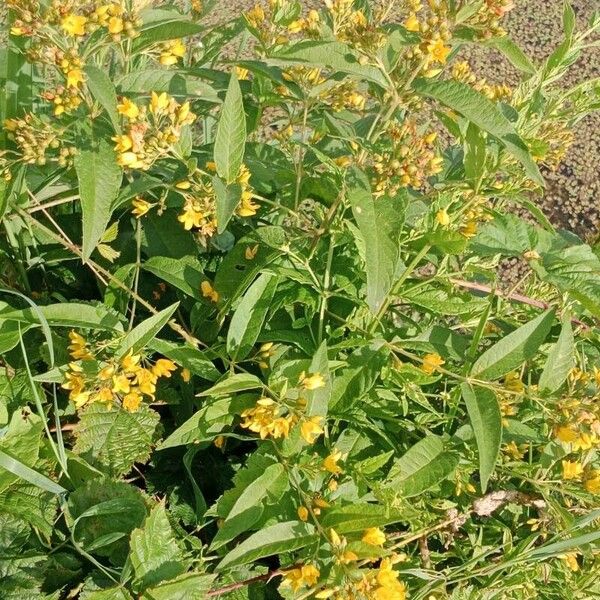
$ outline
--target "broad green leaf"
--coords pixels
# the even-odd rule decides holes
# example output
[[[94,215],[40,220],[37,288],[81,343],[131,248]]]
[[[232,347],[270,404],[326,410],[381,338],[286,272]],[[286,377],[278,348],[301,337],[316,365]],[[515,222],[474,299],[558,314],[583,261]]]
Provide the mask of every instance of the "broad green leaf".
[[[100,304],[95,305],[74,302],[70,303],[53,304],[42,306],[38,306],[36,311],[32,308],[0,312],[0,321],[14,321],[34,325],[39,325],[38,309],[49,325],[75,328],[122,331],[123,327],[119,317],[115,312]]]
[[[218,175],[228,184],[234,183],[239,174],[243,159],[246,136],[246,122],[242,94],[235,72],[231,76],[229,85],[219,118],[214,148],[214,157]]]
[[[189,345],[180,345],[167,341],[156,338],[148,343],[148,347],[170,359],[180,366],[189,370],[192,374],[197,375],[209,381],[214,381],[219,378],[221,374],[203,352]]]
[[[87,459],[90,463],[103,471],[115,476],[127,473],[136,461],[142,463],[148,460],[155,438],[155,433],[160,417],[156,412],[143,403],[136,413],[114,408],[110,410],[100,403],[93,403],[80,412],[80,419],[74,430],[76,441],[73,450]]]
[[[245,390],[262,388],[263,384],[257,376],[245,373],[237,373],[219,382],[207,390],[197,395],[200,397],[213,397],[221,395],[229,394]]]
[[[143,23],[139,36],[134,40],[133,45],[134,50],[138,51],[154,43],[168,40],[181,38],[199,33],[203,30],[203,26],[197,23],[192,22],[179,13],[174,10],[148,8],[139,13]]]
[[[463,383],[461,387],[462,395],[465,402],[477,444],[479,456],[479,469],[482,492],[485,493],[489,479],[494,470],[499,453],[502,440],[502,417],[495,393],[491,389],[480,387],[474,387],[467,383]]]
[[[475,378],[489,380],[497,379],[531,359],[545,340],[553,324],[555,317],[555,309],[549,309],[541,315],[504,337],[480,356],[474,364],[471,370],[471,376]]]
[[[180,303],[175,303],[169,307],[150,317],[135,327],[122,338],[116,350],[116,358],[121,359],[130,352],[135,353],[144,348],[162,329],[167,323],[177,308]]]
[[[318,540],[319,535],[313,525],[297,521],[289,521],[268,526],[252,535],[229,552],[217,566],[216,570],[221,571],[269,556],[293,551],[304,547]]]
[[[26,324],[24,325],[18,322],[10,321],[3,319],[3,317],[0,313],[0,355],[4,354],[11,350],[18,345],[21,338],[34,324]]]
[[[431,488],[450,475],[455,469],[458,463],[458,457],[448,451],[440,437],[430,434],[413,446],[401,457],[395,461],[388,475],[385,487],[394,491],[407,498],[417,496]]]
[[[561,332],[557,341],[550,350],[542,373],[539,380],[538,387],[542,393],[553,393],[559,390],[566,380],[570,372],[575,366],[575,342],[570,317],[567,313],[563,319]]]
[[[79,150],[74,162],[79,184],[79,191],[83,216],[83,239],[82,252],[84,261],[88,259],[104,234],[112,213],[112,207],[120,188],[123,174],[116,160],[116,154],[111,144],[106,139],[99,139],[93,148]]]
[[[529,177],[541,186],[545,184],[538,168],[524,142],[516,133],[512,124],[504,115],[494,103],[469,86],[460,82],[451,80],[437,81],[425,79],[417,79],[413,85],[415,92],[438,101],[459,113],[483,130],[499,139],[509,153],[521,163]]]
[[[132,600],[133,596],[123,587],[113,587],[86,592],[85,587],[81,596],[82,600]]]
[[[353,186],[347,194],[352,207],[353,214],[364,242],[367,286],[367,303],[373,314],[377,312],[391,289],[393,284],[399,252],[398,244],[387,235],[386,229],[377,211],[375,202],[368,184],[358,172]]]
[[[95,100],[105,109],[116,132],[120,133],[121,130],[117,108],[117,97],[114,85],[108,75],[101,69],[92,65],[87,65],[84,70],[87,78],[86,84]]]
[[[242,189],[240,183],[225,184],[221,178],[215,175],[212,180],[216,198],[216,213],[218,229],[218,233],[222,233],[226,228],[235,211],[240,203],[242,195]]]
[[[465,176],[469,179],[477,181],[482,175],[485,169],[486,153],[486,141],[481,129],[471,122],[468,126],[465,138],[464,151],[464,160]]]
[[[334,506],[327,510],[321,521],[321,525],[326,529],[332,528],[338,533],[343,534],[360,531],[373,527],[381,527],[402,521],[406,518],[406,514],[403,510],[394,509],[378,504],[355,503],[345,506]]]
[[[504,36],[502,37],[495,37],[485,41],[484,45],[495,49],[501,52],[509,61],[516,68],[525,73],[531,75],[536,73],[536,67],[531,60],[519,46],[508,36]]]
[[[187,566],[185,561],[183,552],[176,540],[168,519],[164,503],[159,503],[150,513],[144,522],[141,528],[134,530],[131,534],[129,559],[134,569],[136,584],[142,590],[165,581],[171,580],[185,572]]]
[[[246,358],[254,345],[262,328],[278,284],[278,278],[269,273],[264,273],[250,286],[238,305],[232,317],[227,336],[227,351],[233,361],[240,361]]]
[[[164,582],[157,586],[146,590],[141,596],[141,600],[206,600],[207,596],[212,584],[215,579],[214,575],[190,573],[179,576],[171,581]]]
[[[140,527],[147,515],[146,502],[137,488],[124,482],[105,479],[93,479],[70,494],[68,501],[68,521],[71,527],[75,526],[74,537],[84,549],[92,547],[99,538],[115,537],[112,543],[98,547],[95,552],[96,555],[109,557],[119,565],[125,562],[129,549],[128,537],[136,527]]]
[[[251,528],[258,520],[263,512],[263,503],[278,500],[288,486],[288,477],[283,465],[276,463],[266,468],[263,473],[247,486],[243,491],[231,509],[212,542],[211,549],[217,549]]]
[[[180,258],[174,258],[158,256],[153,256],[142,265],[143,269],[151,273],[182,291],[187,295],[197,300],[202,301],[203,297],[200,287],[202,282],[206,279],[201,265],[197,258],[193,256],[187,256]]]

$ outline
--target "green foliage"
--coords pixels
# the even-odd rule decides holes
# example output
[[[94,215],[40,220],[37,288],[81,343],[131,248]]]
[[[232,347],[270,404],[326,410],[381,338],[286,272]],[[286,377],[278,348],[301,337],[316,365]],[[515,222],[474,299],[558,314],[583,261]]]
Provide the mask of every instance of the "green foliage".
[[[571,5],[564,3],[564,37],[542,65],[530,58],[502,31],[498,19],[512,7],[509,0],[387,3],[335,0],[312,12],[295,0],[272,0],[224,24],[208,2],[5,2],[0,17],[6,47],[0,51],[0,350],[0,596],[9,600],[31,598],[99,600],[309,599],[586,600],[600,595],[598,578],[600,469],[600,257],[598,245],[556,228],[537,206],[548,170],[558,168],[578,120],[600,107],[600,86],[595,80],[567,88],[563,76],[598,38],[599,16],[581,31]],[[489,84],[456,57],[467,43],[500,51],[523,75],[516,87]],[[506,262],[518,263],[516,280]]]

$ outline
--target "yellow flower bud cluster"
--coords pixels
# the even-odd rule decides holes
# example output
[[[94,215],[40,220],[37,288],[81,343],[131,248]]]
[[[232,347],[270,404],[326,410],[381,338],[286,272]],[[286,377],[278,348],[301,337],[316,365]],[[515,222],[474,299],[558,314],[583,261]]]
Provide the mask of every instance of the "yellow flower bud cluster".
[[[562,120],[545,120],[539,124],[535,137],[527,140],[529,144],[533,158],[537,162],[542,163],[548,168],[555,171],[563,160],[575,140],[574,134],[566,122]]]
[[[313,9],[311,9],[306,16],[294,21],[287,26],[288,31],[292,34],[303,33],[309,37],[313,37],[319,34],[321,19],[319,12]]]
[[[467,61],[461,61],[452,65],[451,74],[454,79],[471,86],[492,101],[508,101],[512,98],[513,92],[512,88],[505,84],[489,84],[485,78],[478,78],[472,71]]]
[[[363,11],[355,8],[353,0],[325,0],[325,4],[329,12],[334,36],[341,41],[345,41],[361,53],[364,57],[376,55],[378,50],[385,44],[386,35],[377,22],[370,22]]]
[[[111,36],[113,40],[117,42],[121,40],[123,36],[133,38],[139,35],[139,29],[142,23],[137,14],[133,11],[127,11],[124,2],[115,2],[109,3],[97,2],[95,10],[90,14],[87,25],[87,29],[91,32],[95,30],[99,27],[104,27]]]
[[[437,156],[435,149],[436,134],[432,132],[420,134],[414,121],[407,121],[402,124],[393,123],[388,127],[387,136],[387,147],[379,153],[374,154],[371,159],[373,170],[375,171],[374,186],[375,194],[380,195],[387,194],[393,196],[402,188],[409,187],[419,188],[423,185],[427,178],[441,172],[443,159]]]
[[[181,104],[164,92],[160,94],[152,92],[149,106],[139,106],[128,99],[124,99],[117,109],[127,122],[124,133],[113,137],[118,163],[125,168],[132,169],[148,170],[156,161],[169,155],[172,151],[173,147],[180,139],[182,127],[194,122],[195,116],[190,110],[189,102]]]
[[[358,91],[356,82],[352,81],[345,81],[334,86],[321,94],[320,99],[326,104],[332,107],[334,111],[350,110],[351,111],[361,111],[365,109],[367,98],[364,94]]]
[[[257,3],[252,9],[244,13],[244,17],[264,47],[269,47],[287,44],[289,40],[289,35],[303,31],[303,28],[296,25],[291,24],[291,29],[288,29],[288,25],[280,21],[280,15],[284,15],[288,13],[292,4],[292,0],[269,0],[268,6],[265,9],[261,4]]]
[[[69,391],[69,398],[78,410],[92,402],[99,402],[106,405],[110,410],[115,403],[131,413],[138,410],[145,396],[154,401],[157,381],[163,377],[170,378],[177,367],[172,361],[161,357],[152,364],[140,354],[130,352],[119,361],[109,354],[110,344],[102,343],[93,348],[85,337],[72,330],[69,334],[70,343],[69,350],[73,362],[69,363],[69,370],[65,372],[62,388]]]
[[[66,144],[64,138],[64,129],[56,126],[31,113],[21,118],[9,119],[4,122],[4,127],[7,137],[17,145],[19,152],[18,159],[28,164],[44,165],[50,162],[55,162],[61,166],[69,166],[75,153],[75,148]]]

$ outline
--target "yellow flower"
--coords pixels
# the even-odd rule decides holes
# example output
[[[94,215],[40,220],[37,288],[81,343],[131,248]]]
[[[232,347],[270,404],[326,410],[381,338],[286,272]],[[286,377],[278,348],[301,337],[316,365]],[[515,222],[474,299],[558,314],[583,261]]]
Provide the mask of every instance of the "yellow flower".
[[[67,74],[67,87],[78,87],[79,84],[84,82],[85,80],[82,70],[78,68],[74,68],[69,70]]]
[[[23,27],[17,26],[13,26],[10,30],[10,34],[17,37],[21,36],[25,33],[25,29]]]
[[[191,380],[191,373],[187,368],[183,368],[181,372],[181,377],[184,382],[187,383]]]
[[[566,563],[566,565],[571,571],[576,572],[580,569],[577,559],[578,552],[569,552],[559,557]]]
[[[249,72],[248,69],[242,67],[236,66],[235,68],[235,72],[238,79],[239,80],[246,80],[248,77]]]
[[[105,403],[110,406],[114,400],[114,396],[112,390],[107,387],[103,387],[93,396],[92,401],[96,401]]]
[[[183,212],[178,216],[178,220],[184,225],[184,229],[188,230],[188,231],[195,227],[201,227],[204,218],[204,214],[200,211],[196,209],[193,202],[187,201],[183,208]]]
[[[151,95],[150,109],[152,113],[156,113],[161,111],[167,108],[170,103],[170,99],[168,95],[164,92],[159,95],[153,91]]]
[[[108,32],[114,35],[120,34],[124,28],[124,23],[123,19],[117,16],[112,16],[108,22]]]
[[[167,359],[162,358],[157,360],[155,364],[152,368],[152,372],[158,377],[164,377],[169,378],[171,377],[171,373],[177,369],[176,365],[172,361]]]
[[[475,236],[477,232],[477,222],[473,220],[469,220],[467,223],[460,228],[460,233],[465,237],[470,238]]]
[[[434,42],[429,44],[427,48],[428,53],[431,58],[435,61],[443,64],[445,63],[451,51],[451,48],[445,45],[442,39],[438,39]]]
[[[589,473],[584,482],[584,486],[586,490],[590,493],[595,494],[600,494],[600,470],[594,470]]]
[[[313,565],[308,564],[288,571],[284,575],[284,580],[283,584],[291,587],[294,592],[298,591],[301,587],[311,587],[317,584],[321,572]]]
[[[406,596],[406,588],[404,584],[398,581],[398,573],[393,570],[392,562],[388,557],[382,560],[377,576],[377,582],[379,587],[375,589],[373,599],[376,600],[405,600]]]
[[[307,508],[304,506],[300,506],[297,511],[298,517],[299,517],[301,521],[305,522],[307,521],[309,516],[309,512]]]
[[[383,546],[386,540],[386,537],[383,531],[379,528],[373,527],[365,530],[362,537],[362,541],[367,544],[377,546]]]
[[[153,204],[148,202],[142,198],[138,196],[132,200],[133,209],[132,214],[138,218],[143,216],[148,213],[150,209],[154,206]]]
[[[132,168],[143,168],[144,164],[138,157],[136,153],[132,152],[124,152],[119,154],[117,158],[117,163],[121,166]]]
[[[564,480],[579,479],[583,471],[583,466],[578,462],[574,462],[566,460],[562,460],[562,476]]]
[[[113,376],[113,384],[112,391],[116,393],[122,393],[127,394],[130,392],[131,386],[130,382],[126,375],[122,374],[117,375]]]
[[[69,333],[70,344],[68,347],[71,357],[76,360],[93,360],[93,357],[87,346],[87,342],[84,337],[72,330]]]
[[[324,432],[324,430],[321,424],[323,417],[319,416],[313,416],[306,420],[301,423],[301,429],[300,429],[302,438],[309,444],[313,444],[318,437]]]
[[[226,439],[224,436],[220,435],[215,438],[213,442],[214,446],[220,449],[224,447]]]
[[[450,218],[448,214],[446,209],[440,209],[436,214],[436,221],[443,227],[447,227],[450,223]]]
[[[141,359],[141,355],[130,352],[121,360],[121,366],[126,372],[131,373],[135,373],[140,368],[139,363]]]
[[[136,383],[140,391],[145,394],[149,396],[153,397],[156,389],[156,385],[157,377],[153,372],[144,368],[140,368],[136,373]]]
[[[210,299],[212,302],[217,303],[219,299],[219,293],[215,290],[210,282],[206,280],[202,282],[200,287],[203,297]]]
[[[122,102],[116,106],[119,114],[123,115],[129,119],[136,119],[139,115],[140,111],[138,106],[133,102],[127,98],[123,98]]]
[[[172,40],[162,45],[162,51],[159,59],[160,65],[169,66],[177,63],[179,59],[185,56],[186,49],[185,45],[181,39]]]
[[[424,356],[422,360],[421,368],[424,372],[428,374],[432,374],[441,366],[446,363],[445,362],[438,353],[431,353]]]
[[[342,473],[342,469],[337,463],[342,457],[342,453],[338,450],[334,450],[331,454],[324,459],[322,465],[325,470],[335,475]]]
[[[138,410],[141,404],[142,400],[142,396],[136,391],[132,391],[124,396],[122,403],[124,409],[130,412],[134,412]]]
[[[315,390],[325,386],[325,381],[323,377],[320,373],[315,373],[307,377],[304,372],[300,376],[300,384],[304,389],[309,390]]]
[[[420,23],[415,13],[413,13],[404,21],[404,27],[409,31],[416,32],[420,31]]]
[[[503,385],[504,388],[510,391],[521,393],[524,391],[525,387],[518,372],[513,371],[506,374],[504,378]]]
[[[81,36],[85,35],[85,26],[87,22],[87,18],[85,16],[69,14],[62,19],[61,26],[65,33],[71,36]]]
[[[118,135],[111,138],[115,143],[115,151],[119,153],[125,153],[130,150],[133,146],[133,141],[130,135]]]

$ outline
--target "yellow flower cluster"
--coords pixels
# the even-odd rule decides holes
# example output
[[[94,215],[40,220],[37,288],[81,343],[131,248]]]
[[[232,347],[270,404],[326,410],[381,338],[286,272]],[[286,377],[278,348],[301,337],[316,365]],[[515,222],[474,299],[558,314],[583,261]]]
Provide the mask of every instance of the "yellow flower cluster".
[[[186,51],[186,47],[182,39],[177,39],[173,40],[170,40],[161,44],[158,49],[159,55],[158,59],[161,65],[166,66],[171,66],[177,64],[185,55]]]
[[[374,56],[385,42],[386,37],[383,31],[374,23],[369,22],[365,14],[362,10],[355,8],[353,0],[325,0],[325,4],[328,9],[334,36],[343,41],[347,42],[367,58],[369,56]]]
[[[540,123],[535,134],[535,138],[527,140],[529,146],[533,157],[536,162],[542,163],[551,170],[555,171],[563,160],[575,140],[575,136],[572,130],[564,120],[546,120]]]
[[[452,65],[451,74],[454,79],[463,83],[470,85],[489,99],[493,101],[508,101],[512,98],[513,91],[507,84],[488,84],[485,78],[477,78],[472,71],[468,62],[464,61],[460,61]]]
[[[500,37],[506,35],[506,31],[500,26],[500,20],[509,12],[513,9],[515,5],[514,0],[485,0],[480,9],[469,21],[469,25],[477,29],[480,37],[486,39],[494,37]]]
[[[291,8],[291,4],[290,0],[269,0],[266,10],[262,5],[257,3],[252,9],[244,13],[244,17],[264,47],[270,47],[276,45],[282,45],[287,43],[289,39],[288,34],[295,31],[289,31],[287,27],[277,22],[277,16],[285,14]]]
[[[419,134],[415,121],[407,121],[401,124],[394,122],[388,126],[387,134],[388,148],[372,156],[372,165],[375,172],[374,188],[376,196],[386,194],[393,196],[397,193],[399,189],[411,186],[417,188],[421,187],[427,178],[441,172],[443,159],[436,155],[435,146],[437,135],[433,132]]]
[[[287,29],[292,34],[303,32],[309,36],[318,35],[321,21],[320,15],[317,10],[311,9],[306,16],[294,21],[288,25]]]
[[[332,107],[334,111],[348,110],[363,111],[366,105],[367,97],[357,90],[357,84],[352,81],[346,81],[334,86],[320,95],[321,100],[326,104]]]
[[[320,576],[320,570],[313,565],[309,564],[305,564],[285,572],[284,577],[283,585],[291,588],[294,593],[305,587],[309,588],[316,585]]]
[[[436,372],[445,362],[439,354],[435,353],[431,353],[423,356],[421,368],[426,374],[432,374]]]
[[[172,153],[173,147],[180,139],[182,127],[194,122],[195,116],[190,110],[189,102],[180,104],[165,92],[159,94],[152,92],[149,106],[139,106],[130,100],[126,98],[118,105],[118,111],[127,121],[125,132],[112,138],[115,143],[118,163],[125,168],[147,170],[158,160]]]
[[[144,396],[154,399],[158,378],[170,377],[176,366],[172,361],[163,358],[156,360],[153,365],[144,366],[147,361],[139,354],[130,353],[118,362],[112,358],[103,359],[97,358],[84,337],[72,330],[69,334],[70,341],[69,352],[74,361],[69,364],[69,370],[65,373],[62,388],[69,391],[69,398],[78,410],[89,403],[100,402],[111,408],[115,402],[131,413],[139,409]]]

